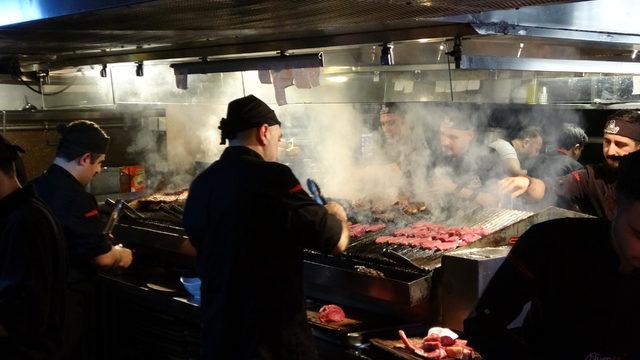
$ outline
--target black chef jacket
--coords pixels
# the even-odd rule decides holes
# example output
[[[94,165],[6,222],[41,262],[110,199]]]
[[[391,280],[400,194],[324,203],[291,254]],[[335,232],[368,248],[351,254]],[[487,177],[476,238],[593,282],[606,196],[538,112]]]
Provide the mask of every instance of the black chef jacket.
[[[604,218],[611,221],[615,213],[616,201],[616,193],[615,186],[617,179],[616,172],[605,164],[598,164],[596,165],[587,165],[584,169],[575,171],[558,179],[555,189],[557,195],[575,206],[580,211],[595,216]]]
[[[316,355],[306,318],[303,289],[303,246],[328,252],[335,248],[340,238],[342,228],[340,221],[311,199],[288,167],[278,163],[264,161],[260,155],[247,147],[233,146],[226,148],[221,157],[193,181],[185,207],[184,226],[191,242],[197,250],[197,270],[202,282],[203,332],[203,359],[314,359]]]
[[[92,277],[97,273],[95,268],[90,261],[100,255],[108,253],[111,249],[111,244],[102,233],[104,225],[99,219],[98,207],[95,197],[86,191],[73,175],[60,166],[53,164],[45,173],[33,181],[38,194],[49,207],[62,226],[66,240],[70,266],[70,282]]]
[[[61,346],[61,332],[64,315],[64,294],[66,270],[64,241],[61,230],[46,207],[36,196],[32,186],[26,186],[0,200],[0,322],[10,336],[6,337],[0,336],[0,359],[57,359]]]
[[[528,174],[530,176],[541,179],[554,178],[567,175],[574,171],[580,170],[584,168],[583,165],[571,157],[558,152],[552,152],[539,156],[534,165],[529,169]]]
[[[501,162],[490,148],[473,143],[465,154],[458,157],[453,157],[441,155],[435,159],[433,167],[437,170],[444,169],[449,172],[448,176],[461,188],[466,188],[477,192],[484,191],[493,192],[491,188],[498,180],[506,176]]]
[[[583,165],[571,157],[559,152],[552,152],[540,156],[532,167],[528,171],[529,176],[543,180],[547,189],[553,189],[560,177],[568,175],[575,171],[584,169]],[[572,203],[566,196],[558,197],[552,190],[545,193],[544,205],[556,205],[563,208],[574,209],[578,210],[577,205]]]
[[[618,258],[610,242],[610,229],[607,220],[590,218],[568,218],[549,221],[533,226],[522,235],[486,288],[473,313],[465,321],[465,333],[471,343],[487,360],[502,359],[581,359],[599,359],[606,356],[625,359],[639,359],[640,353],[637,342],[640,337],[640,307],[637,302],[640,291],[640,270],[625,274],[618,272],[619,263]],[[532,305],[523,325],[520,336],[515,336],[504,329],[518,316],[524,304],[530,301]]]

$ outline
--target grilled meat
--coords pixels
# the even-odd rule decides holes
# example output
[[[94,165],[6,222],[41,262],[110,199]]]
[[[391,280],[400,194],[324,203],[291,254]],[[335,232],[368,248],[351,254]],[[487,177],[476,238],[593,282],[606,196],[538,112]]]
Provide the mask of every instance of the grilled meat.
[[[374,219],[385,222],[392,221],[402,215],[407,215],[414,216],[427,210],[426,202],[416,201],[412,201],[403,198],[392,202],[372,199],[360,199],[352,203],[352,207],[355,211],[362,212],[370,212]]]
[[[364,266],[360,265],[353,266],[357,272],[366,274],[377,277],[385,277],[384,273],[380,271]]]
[[[188,194],[188,189],[182,189],[176,191],[158,192],[146,195],[133,200],[129,204],[133,209],[144,211],[159,211],[160,205],[165,204],[183,205],[187,198]]]

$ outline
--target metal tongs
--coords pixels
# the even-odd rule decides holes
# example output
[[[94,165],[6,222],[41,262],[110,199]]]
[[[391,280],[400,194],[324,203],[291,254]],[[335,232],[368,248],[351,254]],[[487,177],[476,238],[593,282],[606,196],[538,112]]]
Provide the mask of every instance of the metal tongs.
[[[113,231],[115,226],[116,225],[121,213],[123,206],[124,201],[120,200],[117,200],[110,215],[104,230],[103,229],[103,234],[107,237],[111,237]]]
[[[317,203],[321,205],[326,205],[327,203],[326,199],[324,198],[318,185],[313,179],[308,178],[307,181],[307,187],[312,197],[315,201]]]
[[[128,204],[124,201],[122,201],[123,213],[133,219],[142,219],[146,218],[146,216],[142,214]],[[105,205],[107,205],[113,209],[116,205],[116,202],[113,200],[109,198],[105,200]]]

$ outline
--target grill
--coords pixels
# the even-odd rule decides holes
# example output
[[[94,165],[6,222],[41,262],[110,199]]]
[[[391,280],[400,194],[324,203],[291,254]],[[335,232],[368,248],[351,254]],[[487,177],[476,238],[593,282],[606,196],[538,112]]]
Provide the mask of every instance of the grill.
[[[485,209],[477,207],[470,211],[462,213],[453,218],[442,221],[428,218],[424,219],[432,222],[444,224],[450,226],[482,227],[491,233],[471,245],[475,247],[482,246],[491,246],[485,242],[492,242],[491,234],[508,227],[508,226],[533,215],[533,213],[524,211],[505,209]],[[365,239],[357,241],[348,248],[347,253],[351,255],[363,255],[373,258],[388,258],[385,254],[385,250],[390,250],[403,256],[410,260],[413,264],[426,269],[433,269],[439,265],[439,259],[444,252],[436,249],[427,249],[405,245],[385,244],[379,244],[375,243],[375,238],[382,234],[373,234]],[[393,226],[383,233],[388,234],[393,233]],[[413,219],[414,222],[420,219]]]
[[[328,302],[334,302],[410,320],[423,320],[428,322],[439,315],[433,301],[432,283],[438,282],[440,261],[444,252],[399,245],[375,244],[373,235],[347,248],[346,254],[339,256],[328,256],[310,252],[306,252],[305,273],[305,290],[308,295]],[[470,210],[460,211],[457,215],[446,220],[437,218],[425,219],[431,222],[444,224],[450,226],[483,226],[490,233],[465,248],[498,246],[505,245],[513,237],[519,236],[532,225],[547,220],[564,217],[580,217],[585,215],[554,207],[550,207],[537,213],[505,209],[490,209],[474,208]],[[383,253],[385,249],[394,251],[407,258],[412,265],[392,260]],[[363,265],[383,273],[385,277],[375,276],[357,271],[356,265]],[[386,232],[392,232],[394,228],[389,228]]]
[[[421,320],[428,321],[438,313],[432,307],[432,284],[438,281],[441,256],[446,252],[402,245],[376,244],[375,238],[382,235],[392,233],[395,229],[421,220],[452,226],[483,227],[490,233],[464,247],[487,247],[504,245],[513,237],[519,236],[533,224],[556,218],[586,216],[567,210],[551,207],[537,213],[505,209],[484,209],[480,207],[460,207],[461,209],[446,213],[399,218],[382,231],[365,235],[355,240],[343,255],[325,255],[309,249],[304,250],[305,291],[308,296],[323,302],[339,303],[351,307],[411,321]],[[152,254],[164,254],[179,261],[182,265],[192,266],[195,254],[181,225],[180,208],[169,204],[162,210],[143,212],[139,214],[126,209],[114,231],[116,237],[135,249],[143,249]],[[401,256],[388,256],[387,251],[395,252]]]

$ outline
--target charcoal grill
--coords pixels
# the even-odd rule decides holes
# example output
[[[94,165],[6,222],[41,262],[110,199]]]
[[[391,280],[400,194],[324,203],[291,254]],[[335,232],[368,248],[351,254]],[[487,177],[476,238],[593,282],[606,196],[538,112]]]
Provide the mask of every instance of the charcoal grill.
[[[433,296],[432,285],[439,282],[439,273],[440,261],[444,252],[401,245],[376,244],[372,235],[349,247],[346,253],[340,256],[328,256],[310,252],[305,252],[305,289],[308,295],[325,301],[334,302],[411,320],[428,320],[437,319],[437,306],[430,300],[438,298]],[[489,209],[475,208],[457,212],[456,216],[448,219],[426,218],[427,221],[453,226],[483,227],[490,233],[465,247],[470,248],[506,245],[511,238],[519,236],[533,224],[561,217],[581,217],[585,215],[553,207],[549,207],[537,213],[506,209]],[[383,249],[389,249],[404,255],[423,270],[418,272],[411,267],[393,261],[383,255]],[[385,273],[385,277],[379,277],[357,272],[355,268],[357,264],[367,266]],[[389,227],[385,232],[392,232],[394,227]]]
[[[436,219],[427,217],[423,219],[435,223],[440,223],[449,226],[482,227],[490,233],[468,246],[476,247],[493,246],[494,238],[490,235],[506,228],[533,215],[535,213],[524,211],[505,209],[484,209],[479,207],[475,207],[468,211],[460,212],[456,217],[445,220]],[[382,258],[386,257],[384,253],[386,249],[397,253],[411,260],[415,265],[423,267],[427,270],[432,270],[439,265],[439,260],[444,252],[436,249],[428,249],[398,244],[379,244],[375,242],[375,237],[371,236],[364,240],[350,246],[347,250],[347,254],[358,255],[366,255],[375,258]],[[390,228],[386,233],[392,233],[394,228]],[[414,218],[413,221],[415,222],[421,219]]]
[[[191,257],[195,256],[195,251],[189,242],[186,234],[182,225],[182,217],[181,208],[173,204],[162,207],[167,211],[139,211],[129,208],[125,208],[121,217],[115,227],[114,232],[115,238],[132,248],[165,252],[179,256]],[[112,207],[114,202],[108,198],[105,202],[106,207]]]

